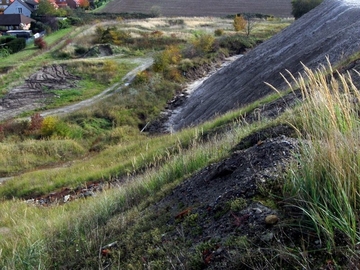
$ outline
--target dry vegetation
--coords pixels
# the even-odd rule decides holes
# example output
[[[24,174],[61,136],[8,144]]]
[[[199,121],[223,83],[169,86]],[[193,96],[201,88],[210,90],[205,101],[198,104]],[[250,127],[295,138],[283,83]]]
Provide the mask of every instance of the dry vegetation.
[[[212,65],[220,55],[236,53],[226,46],[234,40],[244,46],[267,38],[286,24],[280,20],[259,21],[249,38],[244,32],[236,34],[232,27],[233,20],[169,18],[161,20],[157,18],[144,21],[119,22],[120,27],[102,25],[93,32],[99,34],[94,39],[113,44],[116,56],[114,61],[77,60],[76,50],[91,51],[93,44],[77,44],[75,39],[52,54],[56,61],[70,62],[85,77],[87,70],[91,72],[87,87],[92,89],[91,77],[101,76],[100,70],[107,67],[113,72],[115,65],[133,56],[154,54],[154,68],[138,74],[132,84],[96,105],[61,118],[33,116],[30,122],[7,122],[6,133],[2,124],[0,148],[0,166],[6,168],[1,175],[22,174],[0,185],[1,202],[0,207],[0,269],[45,269],[54,268],[77,269],[105,269],[111,267],[135,269],[145,266],[150,269],[218,267],[201,255],[205,251],[217,251],[220,247],[210,240],[195,246],[184,238],[184,229],[196,241],[200,232],[198,222],[201,217],[197,213],[183,212],[173,226],[169,226],[169,220],[174,220],[173,216],[161,215],[149,207],[172,192],[185,179],[211,164],[227,157],[242,139],[266,127],[289,123],[298,130],[298,135],[303,142],[301,154],[288,175],[278,175],[275,184],[261,187],[261,196],[257,200],[270,207],[282,207],[284,202],[301,210],[299,228],[305,233],[287,242],[274,242],[276,249],[272,245],[261,248],[244,236],[230,235],[221,248],[231,248],[228,259],[234,266],[255,269],[307,268],[328,266],[353,267],[357,265],[359,236],[358,227],[358,179],[359,172],[357,146],[359,136],[358,117],[358,91],[349,78],[322,69],[317,73],[307,70],[304,78],[296,79],[289,86],[295,92],[301,89],[304,102],[276,119],[258,117],[248,122],[246,116],[280,97],[277,93],[239,110],[231,112],[201,126],[172,134],[153,136],[140,132],[148,122],[156,117],[169,99],[181,89],[181,83],[188,81],[181,70]],[[40,203],[40,196],[60,191],[86,189],[93,183],[101,183],[103,192],[92,193],[84,199],[64,203],[64,197],[47,207]],[[226,201],[227,209],[219,211],[223,215],[231,213],[240,227],[242,220],[234,213],[239,212],[249,203],[241,197]],[[172,242],[161,241],[172,228],[179,237]],[[103,87],[120,80],[116,74],[102,79]],[[316,251],[309,238],[325,242]],[[274,228],[285,232],[292,219]],[[220,36],[215,36],[215,30],[223,29]],[[294,246],[300,238],[302,246]],[[151,38],[156,43],[146,43]],[[276,189],[276,194],[266,197]],[[213,48],[221,48],[220,54]]]

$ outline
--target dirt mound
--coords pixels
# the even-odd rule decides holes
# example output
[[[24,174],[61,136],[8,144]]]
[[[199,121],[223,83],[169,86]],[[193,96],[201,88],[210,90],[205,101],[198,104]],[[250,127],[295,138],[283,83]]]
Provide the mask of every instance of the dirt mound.
[[[192,0],[154,0],[150,1],[140,0],[120,0],[115,1],[111,1],[101,12],[119,13],[128,12],[132,13],[135,12],[166,16],[222,16],[239,13],[257,13],[277,16],[282,17],[291,17],[291,1],[287,0],[258,0],[254,1],[244,0],[225,0],[220,2],[215,0],[201,0],[196,1]]]
[[[208,244],[207,249],[201,250],[203,254],[203,267],[210,265],[214,269],[248,269],[246,268],[235,268],[231,256],[239,252],[235,247],[234,240],[245,236],[250,243],[255,243],[254,251],[261,248],[274,247],[277,239],[282,241],[283,225],[288,217],[286,213],[276,210],[275,204],[267,203],[261,199],[268,195],[269,191],[278,188],[278,177],[288,166],[292,156],[298,149],[298,144],[297,140],[284,136],[278,137],[259,142],[247,149],[234,152],[228,159],[209,166],[187,180],[173,190],[171,194],[155,205],[151,211],[162,215],[169,214],[173,218],[166,223],[174,229],[163,236],[163,243],[176,242],[181,239],[192,244],[190,253],[195,252],[195,247],[202,243],[213,243],[213,248]]]
[[[69,73],[64,65],[53,65],[44,67],[39,71],[30,76],[25,82],[25,83],[13,89],[5,96],[0,101],[0,121],[13,117],[23,112],[39,108],[45,105],[48,99],[53,97],[56,95],[51,90],[56,90],[67,89],[76,87],[76,83],[80,78]]]
[[[257,100],[274,91],[263,82],[267,82],[280,89],[284,89],[288,86],[280,74],[284,74],[291,81],[290,77],[287,73],[288,69],[293,75],[303,71],[302,63],[311,68],[315,68],[326,63],[326,55],[333,65],[360,50],[360,23],[358,19],[360,15],[360,2],[351,0],[325,0],[322,4],[307,14],[283,31],[237,60],[208,79],[188,98],[180,112],[172,117],[173,130],[178,130],[184,127],[194,125],[210,119],[215,116]]]

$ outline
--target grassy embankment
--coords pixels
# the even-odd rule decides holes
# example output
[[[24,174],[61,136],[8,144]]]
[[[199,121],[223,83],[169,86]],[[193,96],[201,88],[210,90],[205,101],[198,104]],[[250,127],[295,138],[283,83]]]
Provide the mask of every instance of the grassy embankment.
[[[308,70],[306,79],[297,81],[297,85],[303,92],[305,102],[277,120],[267,121],[249,126],[239,126],[239,116],[244,112],[233,112],[215,121],[228,123],[229,118],[237,121],[231,131],[226,134],[219,135],[206,143],[202,143],[199,139],[207,124],[199,128],[181,132],[176,135],[161,137],[163,143],[174,137],[179,141],[193,131],[191,146],[188,150],[178,146],[178,154],[169,154],[166,164],[134,178],[115,189],[109,190],[85,201],[81,200],[67,205],[43,209],[29,206],[19,201],[6,201],[1,204],[3,219],[1,226],[4,243],[2,255],[8,267],[23,267],[28,264],[42,268],[55,263],[69,267],[100,267],[103,261],[98,255],[99,248],[105,244],[117,239],[117,233],[127,229],[128,224],[132,224],[129,229],[136,225],[138,230],[149,228],[139,221],[143,218],[140,210],[161,197],[188,175],[212,162],[227,156],[230,149],[244,136],[265,125],[275,125],[281,122],[289,122],[295,125],[304,137],[303,153],[285,183],[285,199],[292,199],[294,204],[299,206],[307,217],[303,226],[316,228],[319,236],[326,244],[326,250],[335,254],[346,254],[355,264],[357,256],[356,245],[360,238],[357,230],[358,206],[358,164],[357,141],[359,134],[357,104],[352,102],[358,91],[344,77],[340,77],[340,83],[333,78],[328,83],[326,74],[314,74]],[[149,265],[168,265],[166,252],[185,254],[184,251],[165,248],[156,240],[163,232],[154,228],[147,247],[136,246],[137,241],[131,239],[133,248],[146,253],[155,242],[164,254],[156,252],[156,260]],[[127,267],[137,267],[140,262],[128,255],[120,255],[125,256],[116,263],[128,262]],[[303,260],[301,253],[294,250],[292,256],[299,256],[299,262]]]
[[[109,190],[85,201],[81,200],[66,205],[49,208],[30,207],[18,200],[2,201],[1,206],[1,249],[2,263],[10,268],[19,269],[30,267],[45,269],[51,266],[84,267],[101,267],[102,261],[99,252],[99,248],[115,238],[117,232],[111,224],[125,230],[127,225],[136,223],[142,218],[139,210],[162,196],[189,175],[211,163],[227,156],[230,150],[241,138],[266,125],[275,125],[281,122],[290,122],[300,130],[306,140],[313,142],[304,144],[303,152],[307,153],[298,159],[300,166],[294,167],[288,187],[294,186],[301,192],[293,194],[289,189],[284,194],[295,200],[308,216],[311,226],[316,226],[320,239],[325,239],[329,252],[337,251],[346,252],[356,259],[355,246],[358,242],[357,221],[358,180],[358,156],[356,151],[358,139],[357,103],[352,101],[358,92],[350,81],[340,78],[340,86],[335,80],[327,81],[324,75],[315,75],[309,71],[306,80],[297,82],[307,101],[293,112],[286,114],[280,119],[255,123],[249,126],[241,124],[240,118],[250,107],[229,114],[197,128],[183,131],[175,135],[165,135],[157,137],[148,137],[133,130],[140,123],[134,120],[130,130],[120,125],[110,132],[121,132],[113,146],[102,146],[99,153],[82,161],[76,161],[69,167],[52,169],[25,174],[9,182],[0,189],[2,196],[26,196],[43,194],[65,186],[75,186],[93,180],[106,180],[116,177],[131,175],[147,169],[143,174],[135,177],[118,188]],[[220,134],[204,142],[202,135],[229,123],[235,123],[230,133]],[[159,265],[166,264],[166,254],[156,254]],[[135,267],[143,263],[135,258],[124,258]],[[111,136],[104,138],[94,131],[95,137],[106,142],[111,141]],[[160,232],[153,230],[153,236],[158,237]],[[306,117],[292,118],[293,115],[306,115]],[[130,87],[127,91],[132,94],[135,89]],[[343,240],[340,245],[336,244],[339,237]],[[81,115],[94,117],[88,112]],[[149,238],[149,246],[155,240]],[[70,116],[70,120],[77,117]]]

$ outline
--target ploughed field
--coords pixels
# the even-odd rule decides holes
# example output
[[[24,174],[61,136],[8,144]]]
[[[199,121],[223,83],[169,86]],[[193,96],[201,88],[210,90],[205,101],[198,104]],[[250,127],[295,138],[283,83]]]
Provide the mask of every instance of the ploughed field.
[[[273,15],[277,17],[291,17],[291,0],[216,0],[151,0],[114,0],[109,2],[105,8],[100,11],[104,12],[117,13],[127,12],[131,13],[135,12],[144,13],[151,13],[164,16],[222,16],[239,13],[256,13],[269,15]]]

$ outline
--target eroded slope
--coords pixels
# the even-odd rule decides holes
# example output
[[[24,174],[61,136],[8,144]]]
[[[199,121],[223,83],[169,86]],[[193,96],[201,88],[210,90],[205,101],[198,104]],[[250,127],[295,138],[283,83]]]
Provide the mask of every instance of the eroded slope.
[[[360,50],[360,23],[358,19],[360,15],[360,2],[352,0],[325,0],[322,4],[302,17],[286,29],[219,72],[204,82],[202,86],[192,94],[185,104],[181,112],[173,116],[172,121],[174,130],[178,130],[184,127],[194,125],[210,119],[214,116],[242,106],[265,96],[273,91],[265,82],[269,83],[279,89],[286,89],[287,85],[280,73],[284,74],[290,80],[287,70],[296,75],[303,70],[302,63],[311,68],[315,68],[322,64],[326,64],[327,57],[332,64],[338,63]]]

